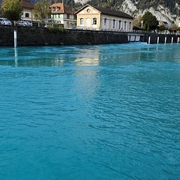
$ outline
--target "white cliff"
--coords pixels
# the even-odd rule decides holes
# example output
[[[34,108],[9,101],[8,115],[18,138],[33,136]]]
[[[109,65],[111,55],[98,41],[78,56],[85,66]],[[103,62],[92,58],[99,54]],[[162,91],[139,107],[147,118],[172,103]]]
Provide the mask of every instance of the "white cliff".
[[[171,13],[169,9],[164,7],[161,5],[158,6],[157,9],[155,9],[152,7],[148,9],[143,10],[137,9],[136,4],[135,4],[130,0],[126,0],[122,3],[121,10],[121,11],[125,12],[133,16],[133,17],[142,16],[148,11],[152,13],[156,17],[158,21],[164,21],[168,23],[169,24],[171,24],[176,23],[174,24],[179,25],[180,21],[180,17],[176,15]],[[177,3],[176,6],[176,7],[180,7]]]

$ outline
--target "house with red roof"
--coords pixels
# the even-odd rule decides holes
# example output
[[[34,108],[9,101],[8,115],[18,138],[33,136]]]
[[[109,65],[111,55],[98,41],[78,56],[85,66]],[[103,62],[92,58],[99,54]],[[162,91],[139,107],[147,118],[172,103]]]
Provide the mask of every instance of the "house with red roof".
[[[76,20],[73,10],[72,10],[68,7],[66,6],[62,3],[55,3],[50,6],[51,15],[51,19],[52,19],[56,22],[60,24],[63,24],[64,26],[64,28],[71,28],[76,25]]]

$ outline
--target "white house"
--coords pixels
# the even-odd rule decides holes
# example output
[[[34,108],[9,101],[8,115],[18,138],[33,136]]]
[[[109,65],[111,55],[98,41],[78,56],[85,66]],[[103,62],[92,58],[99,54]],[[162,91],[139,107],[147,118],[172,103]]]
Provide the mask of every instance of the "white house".
[[[32,21],[34,17],[32,12],[34,8],[34,4],[29,0],[21,0],[23,11],[23,13],[21,17],[24,21],[25,20]]]
[[[76,19],[74,13],[70,8],[66,6],[62,3],[55,3],[50,6],[51,15],[51,19],[55,20],[54,21],[64,25],[64,28],[72,28],[76,23]]]

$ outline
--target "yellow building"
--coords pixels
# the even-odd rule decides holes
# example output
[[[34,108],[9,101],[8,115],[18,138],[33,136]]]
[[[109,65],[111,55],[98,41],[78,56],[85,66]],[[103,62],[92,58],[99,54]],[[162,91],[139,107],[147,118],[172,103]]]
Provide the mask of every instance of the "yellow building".
[[[75,13],[77,16],[77,28],[82,29],[90,29],[99,30],[118,31],[131,31],[133,28],[133,17],[123,12],[100,7],[98,7],[87,4]]]

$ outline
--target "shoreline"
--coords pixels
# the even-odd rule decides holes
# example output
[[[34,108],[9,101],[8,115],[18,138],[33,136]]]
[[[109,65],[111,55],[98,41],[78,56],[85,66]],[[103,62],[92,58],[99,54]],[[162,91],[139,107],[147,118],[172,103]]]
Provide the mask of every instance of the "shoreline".
[[[64,30],[52,28],[26,27],[3,26],[0,26],[0,46],[10,46],[14,47],[14,30],[18,31],[17,32],[17,46],[47,46],[78,45],[89,45],[112,44],[122,44],[132,42],[145,42],[149,44],[174,43],[180,43],[180,35],[172,34],[161,34],[145,32],[139,32],[135,31],[131,32],[109,31],[82,30],[76,29],[66,29]],[[135,39],[134,41],[131,39]]]

